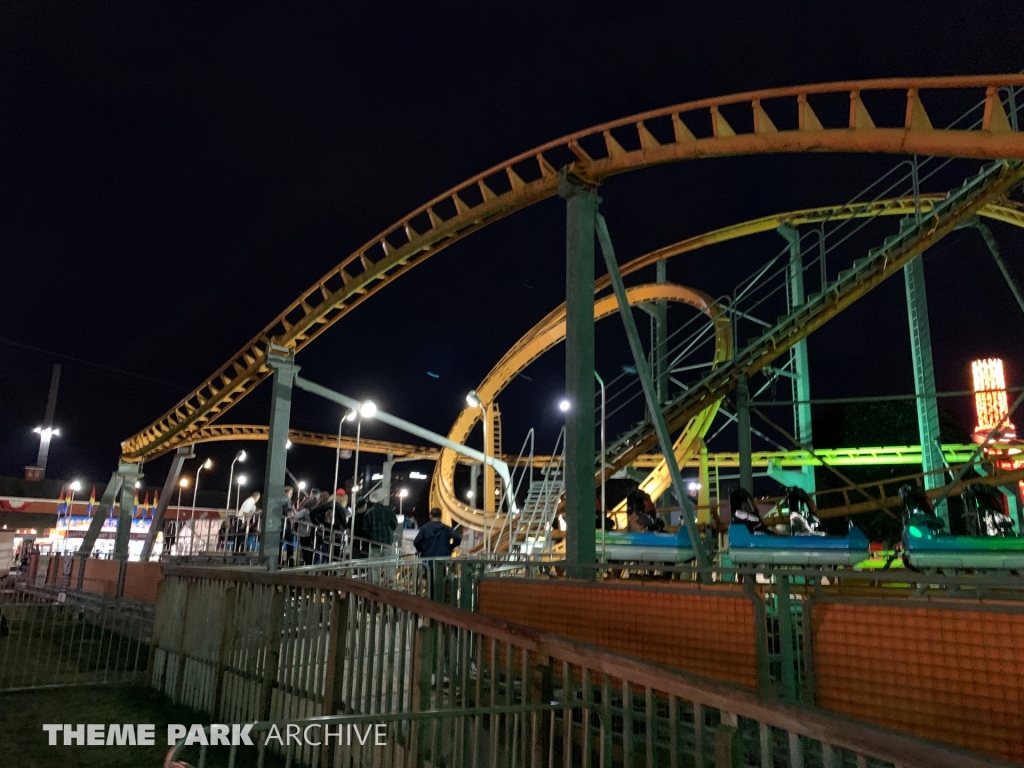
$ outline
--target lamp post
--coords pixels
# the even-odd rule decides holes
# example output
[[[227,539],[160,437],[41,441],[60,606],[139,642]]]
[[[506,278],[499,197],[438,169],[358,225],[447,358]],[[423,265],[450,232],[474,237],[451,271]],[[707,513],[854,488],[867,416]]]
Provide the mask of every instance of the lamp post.
[[[354,557],[355,520],[359,487],[358,480],[358,473],[359,453],[361,434],[361,423],[364,418],[369,419],[373,418],[377,410],[375,403],[370,400],[366,400],[360,405],[357,417],[357,433],[354,457],[354,471],[351,502],[352,512],[350,523],[350,544],[349,553],[350,559]]]
[[[46,426],[38,426],[34,428],[33,432],[40,435],[40,446],[36,466],[44,476],[45,472],[51,438],[55,436],[60,436],[60,429],[48,425]],[[55,393],[51,379],[51,397],[55,397]],[[57,374],[59,377],[59,366],[56,366]],[[46,418],[52,418],[52,412]]]
[[[240,498],[243,486],[245,486],[247,482],[247,478],[244,474],[240,474],[236,481],[237,486],[238,486],[236,494],[236,512],[238,512],[240,508]]]
[[[65,513],[65,527],[64,536],[62,540],[62,553],[66,550],[67,540],[70,530],[70,519],[73,513],[73,508],[74,496],[77,491],[81,490],[81,483],[75,479],[69,486],[71,492],[69,501]]]
[[[199,488],[199,480],[200,474],[203,469],[210,470],[213,465],[212,459],[207,458],[197,470],[195,484],[193,494],[193,498],[190,521],[191,525],[189,555],[193,554],[195,540],[196,536],[195,521],[196,501]]]
[[[186,477],[182,477],[179,481],[178,499],[174,525],[176,535],[180,530],[181,497],[182,490],[189,486],[189,479]],[[175,534],[175,542],[177,537]]]
[[[493,464],[489,462],[489,449],[492,438],[493,425],[489,411],[489,406],[483,402],[475,390],[471,390],[466,396],[466,401],[469,406],[481,409],[483,425],[483,478],[481,499],[486,522],[488,512],[492,513],[491,532],[484,532],[488,539],[497,521],[497,513],[501,503],[493,497],[501,495],[496,487],[493,496],[490,489],[495,485]],[[473,496],[469,496],[471,503]],[[509,508],[509,515],[513,510]],[[470,490],[475,492],[475,488]]]
[[[240,461],[244,463],[247,459],[247,454],[244,449],[238,451],[238,452],[231,463],[229,475],[229,481],[227,491],[227,500],[225,509],[227,513],[230,509],[230,504],[232,489],[232,484],[234,468],[235,463]]]
[[[340,454],[341,450],[340,443],[342,435],[343,426],[346,421],[352,421],[356,419],[358,415],[356,409],[350,409],[339,420],[336,451],[336,461],[333,485],[330,490],[332,502],[332,516],[329,537],[329,552],[333,553],[333,539],[336,519],[337,519],[337,492],[340,468]]]
[[[398,496],[400,505],[399,515],[404,517],[403,504],[404,499],[408,496],[408,491],[405,487],[399,490]]]

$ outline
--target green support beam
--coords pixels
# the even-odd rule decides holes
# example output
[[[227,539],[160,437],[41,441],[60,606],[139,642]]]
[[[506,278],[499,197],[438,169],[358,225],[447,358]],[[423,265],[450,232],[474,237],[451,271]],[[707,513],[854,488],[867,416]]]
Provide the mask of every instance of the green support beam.
[[[790,364],[793,405],[794,435],[800,444],[813,447],[812,417],[810,399],[809,367],[807,341],[803,338],[793,346],[790,352]],[[783,224],[777,230],[788,243],[790,251],[789,270],[790,289],[789,293],[788,310],[792,312],[802,306],[806,300],[805,294],[802,255],[798,229],[788,224]],[[815,477],[813,468],[809,467],[799,473],[799,477],[786,475],[786,485],[797,485],[810,494],[816,491]]]
[[[286,475],[287,447],[293,386],[299,369],[294,360],[293,350],[270,345],[267,350],[267,363],[273,372],[273,385],[264,488],[262,496],[263,519],[260,540],[260,556],[265,559],[270,570],[279,568],[283,522],[283,498]]]
[[[595,416],[594,381],[594,291],[595,225],[600,199],[593,188],[572,177],[563,168],[559,185],[559,195],[566,201],[567,213],[566,244],[566,332],[565,337],[566,371],[565,396],[570,404],[566,417],[565,471],[566,558],[568,576],[578,578],[593,578],[596,571],[586,566],[596,561],[595,508]]]
[[[913,369],[920,443],[922,451],[922,467],[925,474],[925,490],[944,487],[943,476],[940,471],[945,467],[939,447],[940,434],[937,401],[935,397],[926,396],[936,391],[924,273],[922,257],[918,256],[904,266],[904,272]],[[948,523],[948,514],[945,502],[941,502],[935,512]]]
[[[596,213],[596,224],[597,234],[612,287],[616,296],[624,327],[647,404],[650,411],[655,431],[671,477],[673,490],[682,511],[681,515],[691,540],[697,565],[702,568],[707,567],[708,561],[696,523],[695,512],[681,475],[671,438],[661,405],[658,401],[656,387],[641,342],[604,218]],[[592,439],[594,434],[592,424],[590,434]],[[588,528],[594,532],[593,522]],[[593,396],[589,400],[593,408]]]

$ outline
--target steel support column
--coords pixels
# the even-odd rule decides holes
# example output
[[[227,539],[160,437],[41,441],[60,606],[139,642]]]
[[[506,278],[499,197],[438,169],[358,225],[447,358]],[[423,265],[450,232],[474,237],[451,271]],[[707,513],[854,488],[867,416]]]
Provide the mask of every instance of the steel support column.
[[[749,492],[753,492],[753,477],[750,408],[750,398],[748,380],[744,374],[739,374],[736,391],[737,396],[738,457],[739,463],[740,487]]]
[[[84,537],[83,542],[76,554],[82,557],[88,557],[91,553],[100,534],[104,523],[110,513],[111,509],[123,483],[123,478],[118,470],[112,474],[99,503],[95,509],[88,529]],[[119,468],[125,465],[120,463]]]
[[[279,567],[283,522],[283,498],[286,475],[287,448],[293,385],[300,367],[295,364],[293,350],[269,345],[267,352],[267,363],[273,372],[273,385],[263,497],[263,521],[260,539],[260,556],[265,559],[270,570],[275,570]]]
[[[981,235],[1015,299],[1022,310],[1024,310],[1024,298],[1016,281],[1009,271],[1007,266],[1001,256],[999,247],[988,227],[983,223],[979,219],[975,218],[972,223]]]
[[[498,506],[493,491],[495,484],[495,475],[493,465],[485,463],[483,470],[482,508],[485,512],[493,515],[496,511]],[[482,416],[483,424],[484,455],[494,455],[494,434],[495,418],[494,403],[488,403],[484,405]]]
[[[946,484],[942,472],[945,466],[940,448],[940,434],[937,401],[934,395],[936,390],[924,274],[922,257],[918,256],[908,263],[904,269],[914,380],[920,444],[922,452],[922,468],[925,473],[924,484],[926,490],[941,488]],[[948,523],[948,516],[945,501],[937,505],[936,513]]]
[[[566,333],[565,338],[566,372],[565,395],[571,405],[566,415],[565,468],[566,557],[569,576],[593,578],[594,570],[572,566],[594,563],[596,559],[595,496],[595,418],[594,373],[594,238],[599,198],[594,189],[571,177],[562,169],[558,192],[567,204],[566,255]]]
[[[604,218],[596,213],[596,224],[597,234],[611,283],[618,302],[620,313],[648,407],[649,407],[661,450],[671,477],[673,490],[681,509],[681,516],[691,540],[698,566],[706,567],[709,563],[697,528],[694,509],[688,497],[687,490],[681,475],[670,433],[659,402],[653,378],[651,374],[632,312]],[[593,430],[591,426],[590,434],[592,440]],[[592,407],[593,399],[591,395],[590,402]]]
[[[653,356],[653,370],[659,404],[666,404],[669,398],[668,388],[670,372],[668,362],[668,350],[667,339],[668,335],[667,320],[668,301],[661,300],[655,303],[653,318],[655,326],[655,344]],[[656,263],[656,283],[663,284],[667,282],[666,260],[661,260]]]
[[[194,444],[189,446],[179,447],[174,455],[153,516],[152,521],[143,546],[140,558],[144,563],[150,559],[156,538],[163,526],[164,517],[177,484],[184,461],[193,458],[195,454]]]
[[[809,365],[806,339],[802,339],[790,350],[792,398],[794,402],[794,435],[802,445],[813,446],[812,419],[810,400]],[[790,285],[788,309],[791,312],[803,305],[806,300],[804,286],[802,255],[798,230],[789,224],[783,224],[777,230],[788,243],[790,248],[789,277]],[[801,477],[800,487],[808,493],[814,493],[816,489],[814,468],[809,466],[800,470]]]
[[[384,504],[391,507],[392,481],[392,477],[395,460],[393,452],[388,452],[387,458],[382,467],[382,476],[381,489],[384,494],[385,499]]]
[[[140,482],[143,477],[140,464],[130,464],[122,462],[119,468],[119,473],[123,479],[120,495],[118,521],[115,538],[114,559],[127,559],[129,554],[129,547],[131,527],[137,494],[136,484]]]

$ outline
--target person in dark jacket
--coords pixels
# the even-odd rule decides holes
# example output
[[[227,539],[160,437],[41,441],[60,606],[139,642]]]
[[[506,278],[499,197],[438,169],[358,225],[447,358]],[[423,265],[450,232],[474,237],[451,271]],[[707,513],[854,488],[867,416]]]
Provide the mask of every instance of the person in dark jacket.
[[[418,554],[424,558],[450,557],[455,547],[460,545],[462,538],[461,532],[457,531],[441,522],[442,513],[438,507],[430,510],[430,520],[419,531],[414,540],[414,546]]]
[[[378,489],[371,496],[370,500],[373,504],[367,511],[363,519],[362,533],[369,540],[388,547],[392,546],[394,542],[394,533],[398,525],[396,513],[391,507],[384,504],[385,496],[384,492]]]

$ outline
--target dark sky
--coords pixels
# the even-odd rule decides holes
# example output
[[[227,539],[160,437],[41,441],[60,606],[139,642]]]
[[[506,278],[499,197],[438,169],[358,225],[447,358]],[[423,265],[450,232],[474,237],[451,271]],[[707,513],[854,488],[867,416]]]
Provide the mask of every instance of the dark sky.
[[[114,469],[120,442],[169,408],[334,264],[405,213],[472,174],[545,141],[605,120],[692,99],[765,87],[869,77],[1017,72],[1024,66],[1020,1],[999,2],[807,3],[332,3],[326,4],[5,2],[0,13],[0,475],[17,475],[33,460],[52,362],[65,364],[56,421],[65,433],[53,446],[49,476],[103,479]],[[298,359],[307,376],[445,433],[469,391],[512,342],[564,298],[564,206],[553,199],[471,236],[402,278],[348,316]],[[842,202],[896,162],[892,157],[783,156],[692,162],[612,179],[602,187],[603,205],[621,260],[714,227],[800,206]],[[975,234],[960,232],[926,257],[939,390],[967,388],[967,360],[982,354],[1004,355],[1013,381],[1024,382],[1024,357],[1017,342],[1023,319]],[[819,397],[912,392],[902,281],[895,280],[811,340],[813,387]],[[562,359],[558,350],[512,385],[502,400],[508,450],[536,425],[542,451],[555,439]],[[771,234],[669,265],[670,279],[721,294],[782,244]],[[599,332],[599,365],[610,379],[628,359],[620,326],[609,320]],[[324,404],[299,396],[292,421],[296,427],[332,431],[337,414]],[[332,461],[324,452],[305,448],[292,457],[292,468],[326,485]],[[224,420],[266,424],[267,387],[262,387]],[[993,224],[1012,269],[1020,273],[1021,234]],[[167,462],[149,465],[146,480],[159,485]],[[947,188],[978,164],[964,164],[942,180]],[[220,460],[209,482],[227,484],[227,462]],[[262,476],[262,449],[257,452],[251,471]],[[235,451],[225,446],[211,449],[218,459]],[[967,422],[967,404],[949,404]]]

